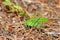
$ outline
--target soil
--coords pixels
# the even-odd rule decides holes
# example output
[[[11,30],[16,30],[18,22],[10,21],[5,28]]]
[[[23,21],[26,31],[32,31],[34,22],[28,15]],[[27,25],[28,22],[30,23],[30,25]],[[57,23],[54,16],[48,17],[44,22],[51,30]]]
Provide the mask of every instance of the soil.
[[[35,15],[36,10],[38,13],[39,18],[41,16],[48,18],[50,21],[49,23],[45,23],[41,28],[37,29],[33,27],[29,27],[31,28],[25,26],[24,23],[25,20],[29,18],[27,17],[22,17],[22,16],[18,14],[18,11],[12,12],[7,12],[7,10],[11,10],[11,8],[7,6],[2,4],[3,1],[4,3],[4,0],[0,0],[0,40],[60,40],[60,0],[12,0],[10,1],[16,4],[16,5],[20,5],[23,9],[24,11],[29,13],[30,17],[31,16]]]

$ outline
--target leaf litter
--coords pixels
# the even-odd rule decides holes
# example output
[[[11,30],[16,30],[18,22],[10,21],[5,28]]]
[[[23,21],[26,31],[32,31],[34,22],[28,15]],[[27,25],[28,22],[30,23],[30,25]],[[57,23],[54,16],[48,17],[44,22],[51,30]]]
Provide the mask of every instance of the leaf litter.
[[[0,0],[0,40],[60,40],[60,35],[59,37],[60,34],[50,34],[52,35],[45,33],[48,32],[54,32],[59,33],[60,31],[60,6],[59,8],[60,4],[59,1],[60,3],[60,1],[56,0],[58,1],[54,0],[48,0],[50,1],[46,0],[41,1],[43,0],[25,0],[27,1],[23,0],[16,0],[18,1],[14,0],[11,0],[11,2],[16,3],[14,4],[19,5],[23,7],[24,11],[28,12],[30,15],[31,16],[33,16],[35,13],[36,10],[38,13],[39,18],[41,16],[43,16],[51,20],[50,21],[49,23],[46,23],[43,25],[44,26],[39,29],[33,28],[35,27],[27,28],[27,30],[24,24],[23,25],[24,21],[25,21],[30,18],[26,17],[27,18],[23,17],[22,17],[18,14],[16,13],[18,12],[10,12],[10,13],[5,11],[7,11],[7,8],[1,3],[5,0]]]

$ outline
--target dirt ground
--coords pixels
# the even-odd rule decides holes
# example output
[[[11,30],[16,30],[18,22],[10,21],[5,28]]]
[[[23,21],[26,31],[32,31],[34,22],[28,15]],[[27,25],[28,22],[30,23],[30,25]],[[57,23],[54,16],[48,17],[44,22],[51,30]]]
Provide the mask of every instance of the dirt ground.
[[[23,7],[24,11],[29,13],[30,16],[33,16],[37,10],[38,14],[38,16],[42,15],[43,16],[51,20],[50,21],[50,22],[46,24],[43,25],[45,26],[43,26],[39,29],[37,29],[33,27],[29,28],[24,26],[26,25],[23,24],[26,18],[29,18],[27,17],[25,18],[20,16],[17,11],[15,12],[8,12],[6,11],[11,9],[9,7],[2,4],[3,1],[4,3],[4,0],[0,0],[0,40],[60,40],[60,0],[11,0],[11,2],[16,3],[14,4],[19,5]]]

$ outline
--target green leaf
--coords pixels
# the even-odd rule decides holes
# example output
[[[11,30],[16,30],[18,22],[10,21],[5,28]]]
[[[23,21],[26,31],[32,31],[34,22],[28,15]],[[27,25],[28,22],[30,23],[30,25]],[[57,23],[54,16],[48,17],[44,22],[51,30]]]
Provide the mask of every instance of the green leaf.
[[[10,2],[10,0],[6,0],[6,2]]]
[[[10,0],[7,0],[1,4],[10,5],[8,6],[12,5],[10,2]]]
[[[3,2],[3,4],[8,5],[8,2]]]
[[[14,5],[14,9],[15,8],[19,10],[22,10],[22,7]]]
[[[38,21],[43,22],[48,22],[50,20],[47,18],[40,18],[40,20]]]
[[[33,27],[39,28],[44,25],[41,23],[44,23],[50,21],[46,18],[40,18],[36,17],[38,18],[32,18],[26,21],[25,24],[26,25]]]
[[[29,26],[33,26],[34,19],[31,19],[27,21],[24,23]]]
[[[38,24],[34,27],[39,28],[43,25],[42,24],[38,23],[37,23]]]

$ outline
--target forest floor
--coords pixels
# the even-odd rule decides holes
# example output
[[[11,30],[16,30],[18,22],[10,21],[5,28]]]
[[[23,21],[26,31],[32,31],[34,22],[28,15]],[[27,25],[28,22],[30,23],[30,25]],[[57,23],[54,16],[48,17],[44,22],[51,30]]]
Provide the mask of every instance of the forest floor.
[[[11,2],[16,3],[14,4],[19,5],[23,7],[24,11],[28,12],[30,16],[34,15],[36,11],[38,12],[38,16],[42,15],[43,16],[49,19],[50,19],[51,22],[47,23],[49,24],[46,24],[39,29],[33,28],[35,27],[28,28],[23,25],[25,18],[20,16],[17,12],[7,12],[8,9],[9,11],[9,7],[2,4],[3,1],[4,3],[4,0],[0,0],[0,40],[60,40],[60,1],[58,0],[11,0]],[[27,16],[26,18],[28,18]]]

